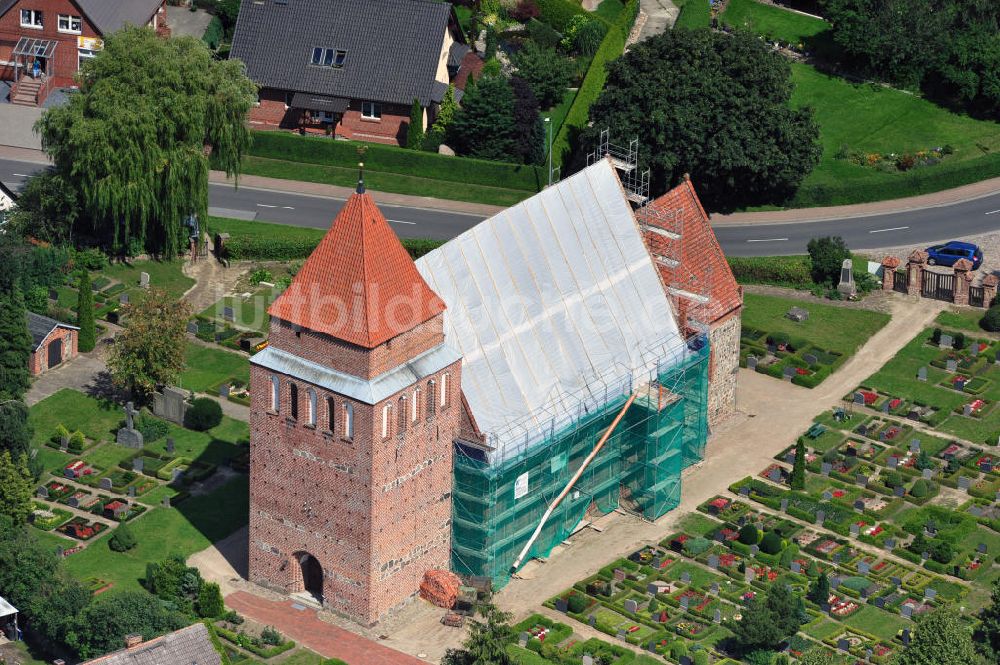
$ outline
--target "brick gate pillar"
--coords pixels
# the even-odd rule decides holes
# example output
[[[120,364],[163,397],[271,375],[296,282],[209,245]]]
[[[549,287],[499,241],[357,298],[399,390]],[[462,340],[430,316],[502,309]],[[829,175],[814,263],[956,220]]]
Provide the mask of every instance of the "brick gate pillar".
[[[984,299],[983,303],[984,307],[989,308],[997,296],[998,284],[1000,284],[1000,279],[994,274],[989,274],[984,277],[982,284],[984,291]]]
[[[927,251],[916,250],[909,255],[907,265],[907,294],[920,296],[922,283],[922,273],[928,258]]]
[[[890,291],[894,290],[895,284],[896,270],[901,262],[897,257],[891,256],[886,256],[882,261],[883,272],[882,279],[882,286],[883,290]]]
[[[955,278],[953,298],[956,305],[968,305],[969,301],[969,290],[972,279],[970,272],[973,267],[972,261],[963,258],[955,262],[954,266]]]

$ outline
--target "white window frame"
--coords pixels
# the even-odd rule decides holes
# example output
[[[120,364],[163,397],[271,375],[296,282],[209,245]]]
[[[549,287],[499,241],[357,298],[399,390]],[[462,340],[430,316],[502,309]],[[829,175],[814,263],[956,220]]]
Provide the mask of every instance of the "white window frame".
[[[309,64],[313,66],[322,66],[324,51],[324,47],[317,47],[315,46],[311,48]],[[319,57],[317,59],[317,52]]]
[[[334,56],[333,64],[330,66],[334,69],[341,69],[345,66],[346,62],[347,51],[343,49],[335,49]]]
[[[58,32],[69,34],[82,34],[82,17],[74,15],[60,14],[58,15],[57,28]],[[64,20],[67,27],[63,28]],[[76,29],[72,26],[76,24]]]
[[[353,439],[354,435],[354,414],[353,405],[348,402],[344,402],[344,436],[348,439]]]
[[[309,405],[308,418],[307,422],[309,426],[315,427],[317,423],[317,417],[318,397],[314,389],[310,388],[307,388],[308,399]]]
[[[271,375],[271,410],[274,412],[280,412],[280,381],[277,376]]]
[[[78,69],[82,68],[84,61],[92,59],[97,56],[98,52],[97,50],[78,48]]]
[[[440,405],[442,409],[448,405],[448,380],[450,375],[446,373],[441,376],[440,389]]]
[[[381,110],[381,104],[377,102],[363,101],[361,113],[363,119],[370,120],[381,120],[382,111]]]
[[[413,393],[413,397],[411,409],[411,421],[415,423],[419,421],[419,408],[421,392],[420,388],[415,388]]]
[[[30,9],[20,9],[20,23],[21,27],[33,29],[43,29],[44,25],[44,15],[42,10]],[[25,22],[26,13],[28,18],[28,23]]]
[[[391,426],[393,407],[391,403],[389,403],[384,405],[382,412],[382,438],[384,439],[389,437],[391,433]]]

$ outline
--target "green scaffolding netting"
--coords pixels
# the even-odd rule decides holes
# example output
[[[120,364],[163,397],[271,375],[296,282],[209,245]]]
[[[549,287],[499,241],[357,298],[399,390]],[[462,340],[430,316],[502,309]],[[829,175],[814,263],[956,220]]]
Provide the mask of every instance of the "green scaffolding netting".
[[[707,418],[709,351],[706,336],[700,336],[693,349],[680,360],[663,359],[650,383],[636,388],[638,395],[618,427],[566,497],[552,513],[527,557],[546,557],[552,548],[570,535],[591,507],[604,514],[619,507],[653,521],[680,504],[682,469],[703,459],[707,434]],[[493,465],[482,451],[460,444],[455,447],[453,494],[452,569],[459,574],[490,577],[496,589],[509,581],[511,565],[534,531],[550,503],[563,490],[620,411],[630,395],[624,393],[610,398],[606,404],[516,456]]]

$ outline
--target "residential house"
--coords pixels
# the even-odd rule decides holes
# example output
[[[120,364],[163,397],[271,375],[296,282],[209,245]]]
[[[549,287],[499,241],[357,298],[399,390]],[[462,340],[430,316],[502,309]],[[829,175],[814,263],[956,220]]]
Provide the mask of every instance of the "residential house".
[[[29,363],[29,369],[32,375],[36,376],[78,355],[78,328],[32,312],[27,312],[27,325],[33,341],[32,351]]]
[[[244,62],[248,76],[260,86],[259,103],[250,113],[250,124],[259,129],[286,128],[330,133],[339,137],[398,145],[404,143],[414,99],[422,106],[424,127],[431,123],[438,105],[470,54],[451,4],[429,0],[339,0],[333,3],[322,0],[243,0],[236,26],[230,57]]]
[[[197,623],[145,642],[140,634],[133,634],[125,636],[125,648],[83,663],[82,665],[222,665],[222,657],[214,644],[208,628],[202,623]]]
[[[103,37],[129,24],[138,26],[149,25],[165,36],[170,33],[166,25],[166,0],[0,0],[0,79],[12,83],[10,99],[12,103],[35,106],[41,104],[52,88],[73,86],[75,74],[84,61],[95,56],[103,47]]]

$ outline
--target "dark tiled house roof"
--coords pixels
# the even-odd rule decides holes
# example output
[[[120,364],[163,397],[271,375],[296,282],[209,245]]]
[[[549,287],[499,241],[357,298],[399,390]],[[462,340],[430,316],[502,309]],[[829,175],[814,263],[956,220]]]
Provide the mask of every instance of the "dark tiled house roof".
[[[361,100],[410,105],[416,97],[425,107],[431,100],[445,33],[452,11],[450,3],[427,0],[243,0],[235,31],[230,57],[244,61],[249,77],[262,87]],[[347,51],[343,67],[339,69],[309,65],[315,47]]]
[[[134,647],[117,651],[87,662],[81,665],[222,665],[221,656],[216,650],[205,626],[199,622],[190,626],[140,644]]]
[[[121,28],[126,24],[141,26],[146,25],[151,19],[153,15],[162,4],[161,0],[76,0],[76,4],[93,26],[103,35],[113,32]],[[0,0],[0,17],[17,4],[17,0]]]
[[[50,333],[57,327],[70,328],[68,329],[79,330],[78,327],[69,325],[53,319],[29,311],[26,315],[27,321],[27,326],[33,340],[33,349],[37,350],[39,346]]]

